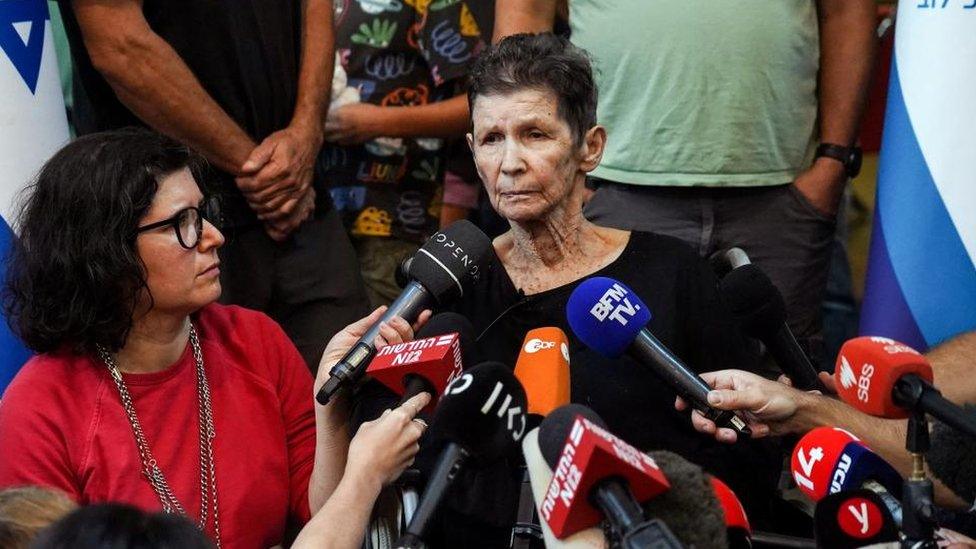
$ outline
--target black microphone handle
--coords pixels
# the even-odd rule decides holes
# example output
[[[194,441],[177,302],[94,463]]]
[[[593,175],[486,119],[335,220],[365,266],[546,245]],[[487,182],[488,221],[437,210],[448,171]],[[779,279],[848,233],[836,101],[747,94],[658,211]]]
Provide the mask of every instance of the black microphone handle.
[[[610,523],[612,529],[619,535],[623,537],[630,533],[641,523],[645,520],[643,510],[631,491],[626,481],[617,477],[611,477],[600,480],[592,487],[589,494],[590,501],[601,510]]]
[[[957,405],[944,398],[939,391],[928,382],[916,374],[907,374],[897,380],[892,394],[896,404],[902,407],[912,409],[918,409],[927,413],[953,428],[972,437],[976,437],[976,418]]]
[[[789,327],[784,322],[773,336],[762,339],[770,354],[783,372],[789,377],[795,388],[806,391],[815,389],[824,392],[825,388],[817,375],[817,371],[801,348]]]
[[[466,449],[453,442],[448,442],[442,451],[431,473],[426,487],[421,497],[417,508],[398,544],[411,546],[412,540],[422,540],[428,525],[456,476],[466,462],[470,454]]]
[[[684,549],[684,547],[662,520],[658,519],[652,519],[636,525],[630,533],[622,538],[620,544],[623,549]]]
[[[639,363],[656,365],[653,371],[670,386],[681,397],[706,417],[720,426],[732,429],[739,433],[747,436],[751,435],[751,431],[743,420],[730,411],[718,410],[711,407],[707,402],[707,395],[710,389],[703,379],[675,358],[671,352],[648,330],[645,328],[640,331],[629,349],[630,353],[637,358]]]
[[[429,291],[416,281],[410,281],[403,291],[384,313],[380,320],[370,327],[357,342],[330,371],[330,377],[317,393],[316,398],[319,404],[326,405],[334,395],[348,385],[359,379],[376,353],[373,341],[379,335],[380,325],[395,316],[399,316],[411,323],[415,321],[422,311],[435,305],[436,301]]]
[[[432,383],[426,378],[419,374],[411,373],[404,376],[403,380],[404,392],[400,400],[397,405],[398,407],[411,398],[423,392],[427,392],[432,398],[437,398],[437,393]]]

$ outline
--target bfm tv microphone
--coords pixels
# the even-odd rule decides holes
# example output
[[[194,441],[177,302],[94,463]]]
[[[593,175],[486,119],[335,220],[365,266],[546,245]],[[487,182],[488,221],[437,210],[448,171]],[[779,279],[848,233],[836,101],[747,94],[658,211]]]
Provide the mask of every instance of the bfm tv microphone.
[[[880,495],[868,489],[852,489],[828,495],[819,501],[816,506],[814,515],[816,547],[827,549],[852,549],[874,544],[899,541],[899,534],[896,522]]]
[[[461,470],[472,462],[486,464],[515,453],[526,430],[526,397],[523,389],[508,367],[496,362],[485,362],[465,371],[447,387],[437,407],[428,432],[430,443],[443,445],[416,510],[398,545],[404,547],[421,547],[426,530],[439,505]]]
[[[543,500],[539,504],[539,515],[560,539],[599,524],[604,517],[610,522],[611,529],[621,540],[621,546],[626,549],[647,547],[648,539],[652,534],[639,503],[652,498],[669,489],[669,482],[651,458],[605,430],[602,421],[592,410],[577,404],[571,404],[554,411],[545,418],[539,428],[539,445],[543,456],[554,473]]]
[[[931,471],[942,483],[964,501],[971,505],[976,504],[976,470],[973,466],[976,461],[976,438],[965,435],[941,422],[936,421],[932,423],[931,440],[931,446],[926,455],[926,460]],[[976,414],[976,407],[965,405],[963,410],[971,414]]]
[[[742,435],[748,436],[752,433],[744,421],[732,412],[717,410],[707,404],[707,394],[711,390],[701,377],[692,371],[658,340],[646,327],[651,318],[651,311],[629,288],[614,279],[603,277],[591,277],[580,283],[574,290],[567,303],[566,309],[568,322],[574,333],[586,345],[607,358],[616,358],[627,352],[638,362],[648,367],[693,407],[720,426],[730,428]]]
[[[526,333],[515,367],[515,375],[525,389],[527,396],[530,429],[538,426],[542,419],[552,411],[570,402],[570,366],[567,335],[560,329],[555,327],[535,328]]]
[[[835,427],[819,427],[810,431],[799,440],[792,455],[791,470],[799,489],[813,501],[819,501],[828,495],[855,489],[866,488],[878,494],[897,523],[901,523],[901,505],[899,501],[901,494],[902,478],[889,464],[868,448],[849,432]]]
[[[858,337],[845,342],[838,356],[834,376],[839,396],[848,404],[869,415],[895,419],[908,417],[912,411],[921,411],[970,436],[976,437],[976,416],[943,398],[940,392],[932,386],[933,374],[931,366],[923,356],[908,346],[888,338],[876,337]]]
[[[350,350],[330,371],[330,377],[315,397],[320,404],[327,404],[333,395],[343,388],[359,379],[376,353],[374,342],[381,324],[395,316],[399,316],[412,323],[424,309],[445,304],[462,295],[466,284],[470,279],[477,278],[493,252],[491,241],[473,224],[465,220],[460,220],[433,235],[417,252],[410,266],[410,281],[403,291],[385,312],[380,320],[368,329]]]
[[[798,389],[805,390],[817,389],[823,391],[824,387],[817,375],[817,371],[801,348],[786,322],[786,308],[782,295],[769,278],[759,267],[753,264],[748,264],[734,269],[721,279],[718,286],[740,328],[748,335],[762,341],[775,361]]]
[[[427,392],[433,397],[428,407],[432,409],[445,387],[463,372],[463,350],[466,342],[470,342],[473,328],[468,320],[459,314],[446,312],[435,315],[418,331],[416,340],[387,346],[379,350],[367,369],[367,374],[401,397],[400,405],[421,392]]]

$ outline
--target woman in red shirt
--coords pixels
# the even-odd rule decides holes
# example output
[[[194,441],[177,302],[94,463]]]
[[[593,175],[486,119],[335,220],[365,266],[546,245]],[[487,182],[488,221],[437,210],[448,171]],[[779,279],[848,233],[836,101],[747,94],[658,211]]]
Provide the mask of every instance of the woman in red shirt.
[[[375,495],[412,461],[424,424],[410,420],[428,402],[426,394],[364,426],[350,444],[344,402],[316,405],[312,395],[325,380],[330,366],[381,314],[381,310],[337,333],[327,348],[315,383],[296,349],[276,323],[261,313],[215,303],[221,292],[217,251],[225,238],[211,222],[213,210],[194,177],[197,160],[184,146],[146,130],[130,129],[81,137],[63,148],[43,168],[19,218],[20,237],[9,261],[5,309],[13,329],[38,354],[23,367],[0,400],[0,486],[37,485],[60,488],[81,504],[112,501],[187,515],[221,547],[268,547],[281,543],[288,519],[304,521],[320,509],[335,546],[352,547],[360,542]],[[397,318],[382,329],[379,345],[411,339],[412,328]]]

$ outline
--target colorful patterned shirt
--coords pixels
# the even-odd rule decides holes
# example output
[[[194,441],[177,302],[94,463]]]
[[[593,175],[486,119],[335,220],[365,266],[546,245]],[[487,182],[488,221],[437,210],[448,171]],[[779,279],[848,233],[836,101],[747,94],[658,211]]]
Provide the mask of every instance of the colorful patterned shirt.
[[[385,107],[418,106],[449,98],[459,93],[458,84],[467,73],[476,56],[487,45],[465,0],[335,0],[336,48],[348,85],[358,89],[361,101]],[[389,236],[412,241],[422,241],[437,229],[444,165],[443,140],[434,138],[397,138],[383,137],[355,146],[326,145],[319,157],[318,171],[329,186],[333,201],[353,236]]]

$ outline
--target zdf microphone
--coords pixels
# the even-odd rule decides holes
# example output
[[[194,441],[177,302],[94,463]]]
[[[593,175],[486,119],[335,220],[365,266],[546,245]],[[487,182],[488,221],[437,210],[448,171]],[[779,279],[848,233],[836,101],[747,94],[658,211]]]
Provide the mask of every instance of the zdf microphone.
[[[470,279],[478,277],[493,252],[492,243],[482,231],[466,220],[460,220],[433,235],[417,252],[410,263],[409,274],[411,279],[403,291],[384,313],[382,317],[364,333],[342,359],[331,368],[329,378],[316,395],[317,402],[327,404],[333,395],[361,377],[370,361],[376,354],[374,342],[379,333],[380,325],[396,315],[412,323],[424,309],[441,306],[462,295],[466,284]]]
[[[829,495],[853,489],[868,488],[880,496],[897,522],[901,522],[901,505],[898,499],[901,495],[902,478],[893,467],[872,451],[851,433],[835,427],[819,427],[810,431],[799,440],[792,455],[791,471],[799,489],[813,501],[818,501]]]
[[[845,342],[838,356],[834,377],[839,396],[848,404],[870,415],[894,419],[909,417],[913,411],[924,412],[954,428],[976,438],[976,416],[945,399],[932,384],[933,376],[932,367],[922,355],[910,347],[891,339],[879,337],[858,337]]]
[[[568,322],[574,333],[586,345],[607,358],[617,358],[626,352],[639,363],[648,367],[692,407],[721,427],[731,428],[741,435],[750,436],[751,431],[743,420],[730,411],[717,410],[708,405],[707,398],[710,388],[700,376],[693,372],[656,338],[646,327],[651,318],[651,311],[629,288],[614,279],[603,277],[591,277],[580,283],[574,290],[567,303],[566,310]]]
[[[543,327],[531,330],[526,333],[515,367],[515,374],[526,391],[530,424],[530,428],[538,425],[544,417],[554,410],[570,403],[570,366],[567,335],[560,329],[555,327]]]

